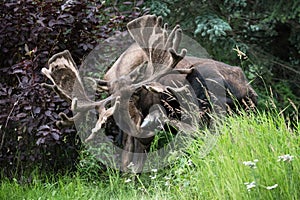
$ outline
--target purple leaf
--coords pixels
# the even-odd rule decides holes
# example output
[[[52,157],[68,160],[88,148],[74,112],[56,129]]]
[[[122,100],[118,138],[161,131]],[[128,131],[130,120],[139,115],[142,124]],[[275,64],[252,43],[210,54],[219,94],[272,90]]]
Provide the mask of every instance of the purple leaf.
[[[44,144],[45,142],[45,138],[39,138],[36,143],[38,145]]]
[[[36,114],[39,114],[41,110],[41,108],[40,107],[36,107],[34,110],[35,115]]]
[[[53,139],[57,141],[57,139],[58,141],[60,137],[56,132],[52,132],[50,133]]]
[[[43,125],[39,127],[38,131],[45,130],[50,130],[50,127],[47,125]]]
[[[48,109],[45,113],[46,116],[50,117],[52,114],[53,113],[49,110]]]
[[[20,113],[15,116],[18,118],[23,118],[27,116],[27,114],[25,113]]]

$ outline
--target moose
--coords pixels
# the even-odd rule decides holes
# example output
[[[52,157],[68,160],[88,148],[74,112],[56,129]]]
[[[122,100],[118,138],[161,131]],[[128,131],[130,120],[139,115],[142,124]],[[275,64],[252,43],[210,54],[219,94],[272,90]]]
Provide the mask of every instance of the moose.
[[[71,125],[88,111],[93,109],[97,111],[98,116],[96,124],[85,141],[90,143],[96,137],[97,133],[107,122],[112,120],[115,126],[119,127],[122,136],[120,141],[123,151],[121,156],[122,164],[121,169],[127,172],[127,166],[132,162],[136,167],[136,171],[140,173],[147,158],[146,153],[149,149],[157,128],[167,124],[173,127],[176,131],[180,130],[189,131],[193,130],[193,124],[203,122],[207,120],[206,114],[215,110],[226,113],[229,109],[235,110],[237,105],[247,108],[254,108],[257,102],[257,94],[249,84],[241,68],[232,66],[210,59],[199,58],[186,55],[187,49],[182,49],[178,52],[183,32],[177,24],[169,34],[167,24],[163,24],[162,18],[154,15],[146,15],[132,21],[127,24],[128,31],[135,42],[121,55],[105,74],[103,79],[90,79],[95,83],[97,91],[109,93],[108,97],[95,101],[91,100],[86,93],[82,78],[80,77],[78,69],[69,51],[66,50],[51,57],[48,62],[49,69],[43,68],[41,72],[52,81],[53,85],[43,83],[44,87],[50,88],[71,104],[71,110],[75,113],[73,117],[69,117],[60,112],[61,121],[57,121],[57,126],[67,126]]]

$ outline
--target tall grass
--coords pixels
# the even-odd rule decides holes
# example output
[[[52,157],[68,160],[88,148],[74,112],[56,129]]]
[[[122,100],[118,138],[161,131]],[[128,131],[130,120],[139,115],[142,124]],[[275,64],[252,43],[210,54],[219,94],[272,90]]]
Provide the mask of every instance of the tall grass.
[[[168,167],[139,175],[122,174],[116,171],[110,170],[97,174],[90,165],[88,170],[91,174],[88,177],[82,173],[88,166],[81,166],[77,173],[71,175],[45,181],[35,177],[31,184],[21,184],[16,181],[2,181],[0,188],[0,199],[128,199],[300,199],[300,148],[299,123],[293,125],[293,129],[285,118],[277,113],[261,113],[227,117],[214,131],[218,136],[216,144],[209,154],[204,157],[201,150],[203,142],[197,139],[186,149],[184,154],[173,155],[172,161]]]

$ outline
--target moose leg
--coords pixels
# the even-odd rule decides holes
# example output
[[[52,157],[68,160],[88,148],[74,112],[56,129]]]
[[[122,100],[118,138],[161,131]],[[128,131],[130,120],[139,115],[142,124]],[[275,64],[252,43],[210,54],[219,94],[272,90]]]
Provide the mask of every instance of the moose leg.
[[[132,171],[130,172],[136,173],[140,173],[142,170],[147,157],[146,151],[147,147],[147,145],[142,144],[138,139],[127,134],[124,134],[124,149],[122,153],[122,171],[127,172]]]
[[[137,138],[134,138],[134,154],[132,158],[132,163],[133,161],[135,171],[139,173],[142,172],[145,162],[147,158],[147,151],[146,153],[147,146],[146,146],[140,142]]]
[[[134,149],[134,138],[131,136],[127,134],[123,133],[123,145],[122,158],[122,171],[127,172],[129,170],[129,166],[131,166],[132,158],[132,153]]]

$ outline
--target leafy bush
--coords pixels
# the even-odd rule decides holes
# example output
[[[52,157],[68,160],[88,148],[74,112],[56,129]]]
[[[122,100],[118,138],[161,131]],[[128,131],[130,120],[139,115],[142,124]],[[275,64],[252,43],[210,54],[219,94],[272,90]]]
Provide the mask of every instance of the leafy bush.
[[[15,1],[5,0],[0,2],[0,74],[0,107],[1,111],[0,118],[0,166],[4,174],[10,176],[22,176],[24,172],[37,168],[43,171],[64,171],[72,169],[75,165],[80,147],[80,141],[77,137],[75,128],[56,129],[55,122],[58,118],[58,113],[62,112],[71,115],[68,104],[62,100],[53,92],[41,87],[40,83],[45,82],[46,78],[40,72],[52,54],[69,49],[77,63],[97,45],[97,41],[109,37],[114,31],[123,29],[128,21],[142,14],[143,10],[138,7],[143,5],[143,0],[134,3],[119,1],[118,3],[107,1],[102,3],[95,0],[69,0],[65,1],[35,0],[29,0]]]
[[[68,108],[68,104],[47,90],[41,87],[39,83],[45,78],[33,70],[38,66],[29,60],[25,60],[13,66],[7,70],[0,71],[15,80],[16,85],[10,85],[6,83],[0,83],[0,96],[1,100],[0,109],[2,110],[1,119],[1,144],[0,165],[6,175],[13,176],[21,176],[23,171],[29,171],[35,168],[40,168],[41,171],[70,169],[78,155],[76,149],[80,148],[80,143],[77,139],[75,129],[71,127],[61,130],[56,129],[55,125],[55,121],[59,119],[58,112],[64,112],[67,114],[72,114]]]
[[[219,38],[222,36],[226,36],[226,32],[232,30],[229,24],[216,16],[213,16],[210,15],[206,16],[198,16],[196,19],[197,28],[196,29],[194,32],[197,36],[197,34],[201,33],[201,36],[208,36],[210,41],[211,41],[214,43],[216,43],[218,38]]]

